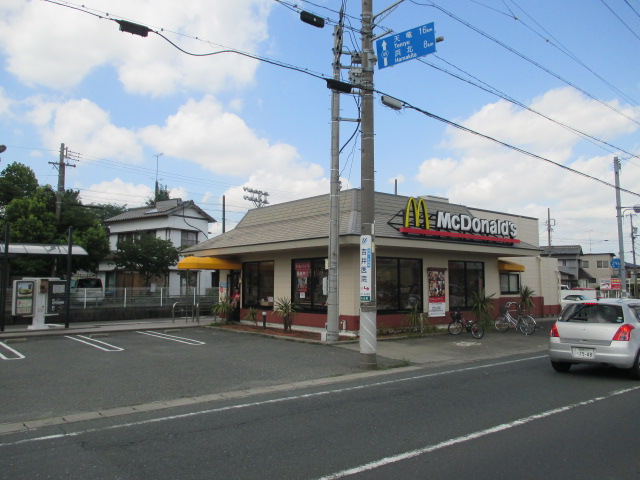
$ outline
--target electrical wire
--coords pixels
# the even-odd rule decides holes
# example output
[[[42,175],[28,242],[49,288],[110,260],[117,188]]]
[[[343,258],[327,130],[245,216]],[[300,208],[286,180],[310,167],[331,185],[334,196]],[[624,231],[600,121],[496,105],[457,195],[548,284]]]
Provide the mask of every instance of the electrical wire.
[[[640,125],[640,121],[629,116],[607,103],[601,100],[594,95],[581,88],[553,71],[501,41],[485,32],[433,2],[427,4],[413,0],[409,0],[413,3],[420,6],[430,7],[434,8],[491,41],[497,44],[540,69],[569,86],[579,91],[585,95],[609,109],[626,118],[635,124]]]
[[[522,154],[554,165],[570,172],[600,183],[613,188],[619,188],[614,185],[601,179],[564,165],[560,163],[525,150],[469,128],[420,108],[395,97],[400,102],[404,108],[412,109],[429,117],[468,133],[481,137]],[[620,192],[624,192],[632,195],[640,197],[640,194],[620,187]],[[391,95],[377,90],[373,90],[377,93],[384,95]]]

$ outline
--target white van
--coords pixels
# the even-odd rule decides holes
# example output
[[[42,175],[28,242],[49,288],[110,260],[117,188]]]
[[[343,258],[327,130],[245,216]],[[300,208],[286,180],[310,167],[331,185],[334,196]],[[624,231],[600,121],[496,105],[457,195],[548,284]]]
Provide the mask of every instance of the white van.
[[[105,295],[102,279],[97,277],[83,277],[81,278],[72,278],[70,291],[72,300],[78,302],[84,302],[85,300],[88,302],[95,303],[104,301]]]

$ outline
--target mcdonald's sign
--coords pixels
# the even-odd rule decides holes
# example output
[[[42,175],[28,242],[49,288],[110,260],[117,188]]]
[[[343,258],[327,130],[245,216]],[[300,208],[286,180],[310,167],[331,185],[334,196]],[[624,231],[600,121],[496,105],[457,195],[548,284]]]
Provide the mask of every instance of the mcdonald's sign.
[[[517,227],[512,221],[497,219],[481,219],[470,215],[440,211],[430,215],[424,198],[416,198],[412,197],[408,199],[403,217],[403,226],[399,228],[400,233],[428,236],[445,237],[459,239],[482,241],[488,241],[512,244],[521,243],[517,237]]]

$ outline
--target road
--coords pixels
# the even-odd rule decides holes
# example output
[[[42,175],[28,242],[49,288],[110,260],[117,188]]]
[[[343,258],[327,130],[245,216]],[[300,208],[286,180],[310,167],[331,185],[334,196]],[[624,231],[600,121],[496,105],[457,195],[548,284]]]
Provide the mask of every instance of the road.
[[[470,478],[476,479],[525,478],[639,478],[640,462],[636,445],[639,423],[640,383],[630,380],[624,373],[608,369],[580,367],[565,375],[552,371],[544,351],[453,364],[393,369],[380,372],[353,373],[357,353],[347,349],[194,331],[182,336],[203,342],[202,346],[169,343],[134,332],[112,336],[103,340],[124,350],[109,353],[67,338],[45,339],[16,346],[27,358],[1,364],[4,380],[17,381],[11,371],[30,358],[37,360],[65,358],[63,366],[90,353],[101,361],[85,361],[81,369],[84,376],[62,382],[72,390],[66,399],[78,407],[110,408],[108,415],[91,415],[62,423],[52,416],[35,428],[0,434],[0,469],[4,478],[127,479],[179,479]],[[29,392],[40,401],[23,404],[10,402],[18,394],[2,389],[3,421],[42,418],[43,404],[50,400],[49,415],[60,413],[59,389],[56,385],[54,361],[42,367],[53,379],[44,386],[31,381]],[[158,373],[171,364],[184,373],[181,385],[170,387],[166,383],[174,375]],[[142,371],[129,380],[118,362],[125,360]],[[124,407],[131,398],[138,398],[146,408]],[[232,379],[222,374],[226,368],[231,373],[245,372],[246,377]],[[186,385],[199,398],[176,395]],[[276,372],[265,372],[259,362],[278,365]],[[125,400],[119,401],[115,380],[127,386],[119,389]],[[107,382],[104,371],[111,371],[116,378]],[[149,402],[167,389],[162,401]],[[239,384],[242,388],[224,392],[225,388]]]

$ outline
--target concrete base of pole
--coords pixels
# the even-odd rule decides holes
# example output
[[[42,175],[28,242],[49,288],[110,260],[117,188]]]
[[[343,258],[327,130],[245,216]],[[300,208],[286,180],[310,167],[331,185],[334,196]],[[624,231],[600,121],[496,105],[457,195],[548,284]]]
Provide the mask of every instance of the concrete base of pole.
[[[329,343],[334,343],[339,341],[339,334],[336,332],[327,331],[326,334],[326,342]]]
[[[377,358],[376,353],[360,353],[360,368],[368,370],[372,370],[377,368]]]

